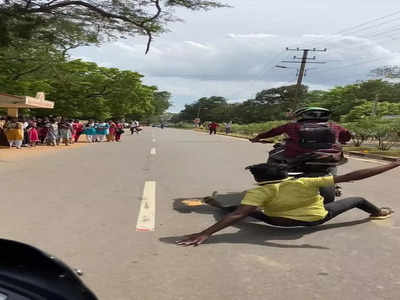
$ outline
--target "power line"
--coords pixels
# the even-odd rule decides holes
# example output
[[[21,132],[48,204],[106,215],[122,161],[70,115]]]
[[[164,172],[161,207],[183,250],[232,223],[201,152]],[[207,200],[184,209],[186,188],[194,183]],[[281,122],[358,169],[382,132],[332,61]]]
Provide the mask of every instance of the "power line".
[[[361,65],[365,65],[371,63],[371,62],[380,61],[388,58],[386,57],[382,58],[380,58],[369,60],[363,61],[359,61],[355,63],[343,66],[339,66],[339,67],[332,68],[325,70],[319,70],[319,72],[324,71],[326,73],[327,73],[338,70]]]
[[[346,32],[346,34],[350,34],[354,35],[356,33],[371,29],[376,29],[378,27],[382,27],[380,26],[385,25],[393,22],[396,21],[400,20],[400,18],[395,18],[397,19],[392,20],[377,24],[373,24],[373,25],[362,28],[354,31]]]
[[[351,33],[355,29],[369,24],[384,19],[400,14],[400,10],[390,14],[367,21],[360,24],[355,25],[350,27],[345,28],[335,33],[332,34],[334,35],[342,35],[348,33],[346,32]],[[318,40],[319,39],[318,37],[314,37],[314,38],[307,42],[312,43]],[[322,42],[332,39],[330,38],[332,37],[325,37],[320,40]],[[295,47],[296,44],[292,44],[288,47]]]
[[[400,30],[400,27],[392,27],[391,30],[377,33],[369,37],[373,37],[381,35],[382,36],[386,35],[386,34],[391,32],[398,31]]]
[[[349,31],[351,32],[352,30],[357,28],[362,27],[371,23],[384,19],[388,18],[392,16],[400,14],[400,10],[399,10],[395,12],[387,15],[385,15],[381,17],[376,18],[354,26],[344,29],[338,32],[338,34],[340,34],[344,32]]]

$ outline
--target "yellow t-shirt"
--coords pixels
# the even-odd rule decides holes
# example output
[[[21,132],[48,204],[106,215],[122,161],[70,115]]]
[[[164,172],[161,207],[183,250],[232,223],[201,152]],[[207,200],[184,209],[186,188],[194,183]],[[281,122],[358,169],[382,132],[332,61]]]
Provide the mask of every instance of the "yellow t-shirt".
[[[319,188],[334,185],[333,176],[325,176],[327,177],[305,178],[294,179],[290,178],[275,184],[266,184],[248,191],[240,204],[255,206],[259,207],[267,216],[276,217],[280,217],[311,222],[323,219],[329,213],[324,209],[323,198],[319,192]]]

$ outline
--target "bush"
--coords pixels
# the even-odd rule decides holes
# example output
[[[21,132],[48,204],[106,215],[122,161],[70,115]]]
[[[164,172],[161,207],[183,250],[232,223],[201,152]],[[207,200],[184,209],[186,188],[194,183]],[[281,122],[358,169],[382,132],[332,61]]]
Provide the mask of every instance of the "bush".
[[[374,129],[374,133],[375,137],[378,142],[378,149],[383,151],[391,149],[395,143],[399,141],[398,129],[394,126],[394,122],[392,121],[386,121],[380,120],[376,122]]]
[[[258,123],[253,123],[244,125],[234,124],[233,123],[232,129],[232,133],[245,134],[245,135],[254,136],[262,132],[264,132],[284,124],[288,122],[286,121],[268,121],[270,122]],[[219,129],[224,132],[224,127],[223,126]]]
[[[364,119],[360,121],[342,124],[342,125],[350,131],[352,135],[352,142],[354,146],[359,147],[365,142],[369,140],[374,138],[374,131],[373,129],[375,125],[374,121],[369,119]]]

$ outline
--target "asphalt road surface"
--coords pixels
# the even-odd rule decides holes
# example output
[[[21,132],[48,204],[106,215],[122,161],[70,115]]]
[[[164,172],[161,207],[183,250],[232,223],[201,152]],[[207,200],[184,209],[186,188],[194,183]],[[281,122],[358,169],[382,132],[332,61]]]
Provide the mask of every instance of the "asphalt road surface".
[[[185,235],[201,231],[221,217],[221,212],[200,204],[198,200],[217,190],[224,203],[237,202],[241,191],[254,186],[252,177],[244,168],[248,165],[264,161],[269,146],[249,143],[245,140],[174,129],[146,128],[140,135],[124,135],[121,144],[102,143],[84,146],[68,151],[51,153],[17,162],[0,162],[1,189],[0,236],[29,243],[61,258],[73,267],[79,267],[84,273],[83,279],[101,300],[152,300],[205,299],[209,300],[278,299],[400,299],[400,213],[384,221],[368,221],[366,213],[356,210],[346,213],[317,228],[276,228],[259,223],[249,218],[238,225],[221,231],[199,247],[178,247],[174,242]],[[399,168],[361,182],[343,185],[344,196],[363,196],[380,206],[389,206],[400,212]],[[380,162],[353,159],[339,171],[343,172],[376,165]]]

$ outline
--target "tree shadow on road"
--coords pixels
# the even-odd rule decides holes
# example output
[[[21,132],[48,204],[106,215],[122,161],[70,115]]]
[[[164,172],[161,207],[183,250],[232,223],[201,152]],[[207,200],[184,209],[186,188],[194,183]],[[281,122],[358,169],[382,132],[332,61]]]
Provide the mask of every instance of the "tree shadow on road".
[[[280,248],[303,248],[327,250],[328,247],[306,244],[294,245],[296,244],[284,244],[271,241],[280,241],[284,240],[291,241],[301,239],[304,235],[325,230],[353,226],[369,222],[369,218],[365,218],[360,220],[339,223],[325,224],[313,227],[294,227],[288,228],[278,227],[256,221],[250,217],[233,226],[240,230],[235,233],[220,233],[213,236],[206,242],[209,244],[221,243],[244,244],[254,244]],[[191,198],[183,198],[175,199],[173,205],[174,210],[183,213],[189,213],[212,214],[216,220],[219,220],[227,213],[199,202],[204,197],[193,197]],[[218,201],[225,205],[236,205],[240,203],[244,193],[229,193],[217,196]],[[160,241],[173,244],[178,240],[182,239],[182,236],[172,236],[168,237],[160,238]]]

